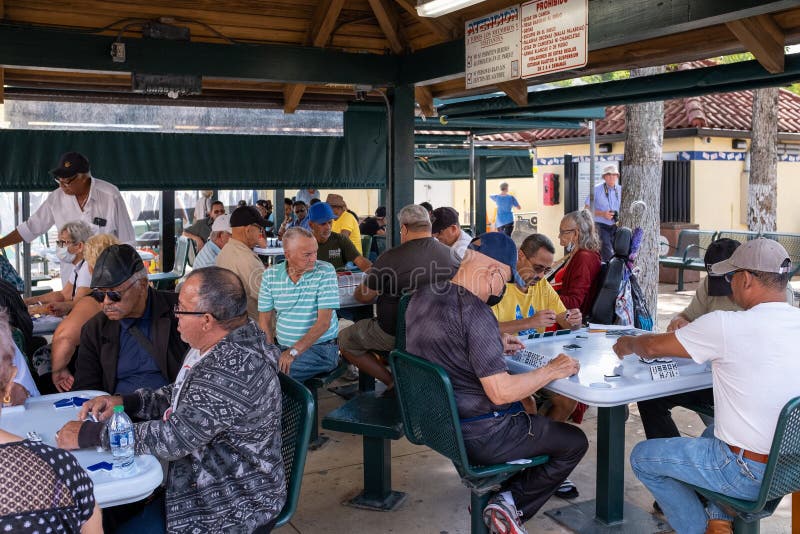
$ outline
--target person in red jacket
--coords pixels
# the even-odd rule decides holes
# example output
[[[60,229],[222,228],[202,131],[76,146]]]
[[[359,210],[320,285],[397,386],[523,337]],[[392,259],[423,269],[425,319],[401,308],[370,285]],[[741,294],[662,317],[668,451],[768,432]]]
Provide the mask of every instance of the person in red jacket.
[[[601,261],[599,251],[601,246],[590,213],[584,209],[567,213],[561,220],[559,231],[559,238],[561,246],[565,247],[567,254],[555,268],[549,279],[567,309],[579,308],[584,317],[588,316],[591,310],[596,290],[595,283],[601,268]]]

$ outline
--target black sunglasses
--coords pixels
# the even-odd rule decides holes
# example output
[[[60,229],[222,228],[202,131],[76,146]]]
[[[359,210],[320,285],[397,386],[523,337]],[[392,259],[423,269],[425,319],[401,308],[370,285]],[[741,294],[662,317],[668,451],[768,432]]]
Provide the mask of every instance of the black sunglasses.
[[[122,295],[130,289],[134,284],[136,280],[135,280],[123,289],[115,290],[102,290],[94,288],[90,294],[98,303],[103,303],[106,297],[113,302],[120,302],[122,299]]]

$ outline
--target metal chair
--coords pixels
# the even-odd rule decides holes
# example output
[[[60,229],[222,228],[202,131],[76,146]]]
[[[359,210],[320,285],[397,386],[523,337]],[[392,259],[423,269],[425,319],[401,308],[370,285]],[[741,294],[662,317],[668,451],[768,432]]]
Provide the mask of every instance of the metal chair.
[[[185,237],[181,236],[176,239],[175,257],[174,268],[169,272],[163,273],[156,273],[148,275],[148,278],[153,284],[156,289],[171,289],[178,280],[184,276],[188,262],[191,247],[193,249],[194,245],[193,241]]]
[[[283,459],[287,489],[287,500],[276,520],[275,528],[285,525],[291,518],[296,510],[299,499],[303,473],[305,464],[312,424],[314,424],[314,406],[311,394],[303,385],[286,375],[279,373],[282,395],[281,436],[282,437],[281,454]]]
[[[361,235],[362,254],[364,257],[368,257],[372,246],[373,236],[369,235]]]
[[[530,457],[531,463],[522,465],[506,463],[486,466],[477,466],[470,463],[466,452],[451,382],[445,370],[438,365],[400,350],[393,350],[390,358],[406,436],[411,443],[428,446],[451,460],[463,482],[471,490],[471,533],[484,534],[488,532],[482,516],[492,492],[498,490],[501,483],[523,469],[543,464],[549,460],[548,456]]]
[[[759,522],[761,518],[771,515],[785,495],[800,491],[800,396],[788,401],[782,410],[778,419],[774,436],[760,491],[755,501],[737,499],[696,486],[692,486],[696,491],[709,499],[734,510],[737,514],[734,523],[734,533],[739,534],[757,534],[760,529]]]

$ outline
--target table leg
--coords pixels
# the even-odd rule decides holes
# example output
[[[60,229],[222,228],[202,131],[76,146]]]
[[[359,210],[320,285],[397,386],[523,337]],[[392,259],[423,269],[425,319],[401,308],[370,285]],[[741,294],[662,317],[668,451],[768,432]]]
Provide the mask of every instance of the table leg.
[[[383,511],[390,511],[395,509],[404,501],[406,493],[391,490],[391,441],[387,439],[363,436],[363,469],[364,491],[348,502],[352,506],[360,508]]]
[[[606,524],[613,524],[623,521],[624,484],[625,446],[625,405],[598,409],[597,468],[596,487],[597,491],[596,504],[596,519]]]

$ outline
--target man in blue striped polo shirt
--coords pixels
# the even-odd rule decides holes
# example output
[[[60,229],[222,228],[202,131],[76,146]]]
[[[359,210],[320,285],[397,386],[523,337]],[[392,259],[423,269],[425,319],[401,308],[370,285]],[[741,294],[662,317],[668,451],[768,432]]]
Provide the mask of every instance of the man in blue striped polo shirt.
[[[264,272],[258,300],[259,322],[270,344],[276,341],[282,352],[279,361],[279,367],[282,372],[301,382],[321,373],[330,371],[338,365],[338,320],[335,311],[340,305],[336,272],[331,264],[317,260],[317,242],[312,233],[302,227],[294,227],[287,230],[283,237],[283,245],[286,261],[271,267]],[[277,322],[273,329],[273,319],[277,312]]]

